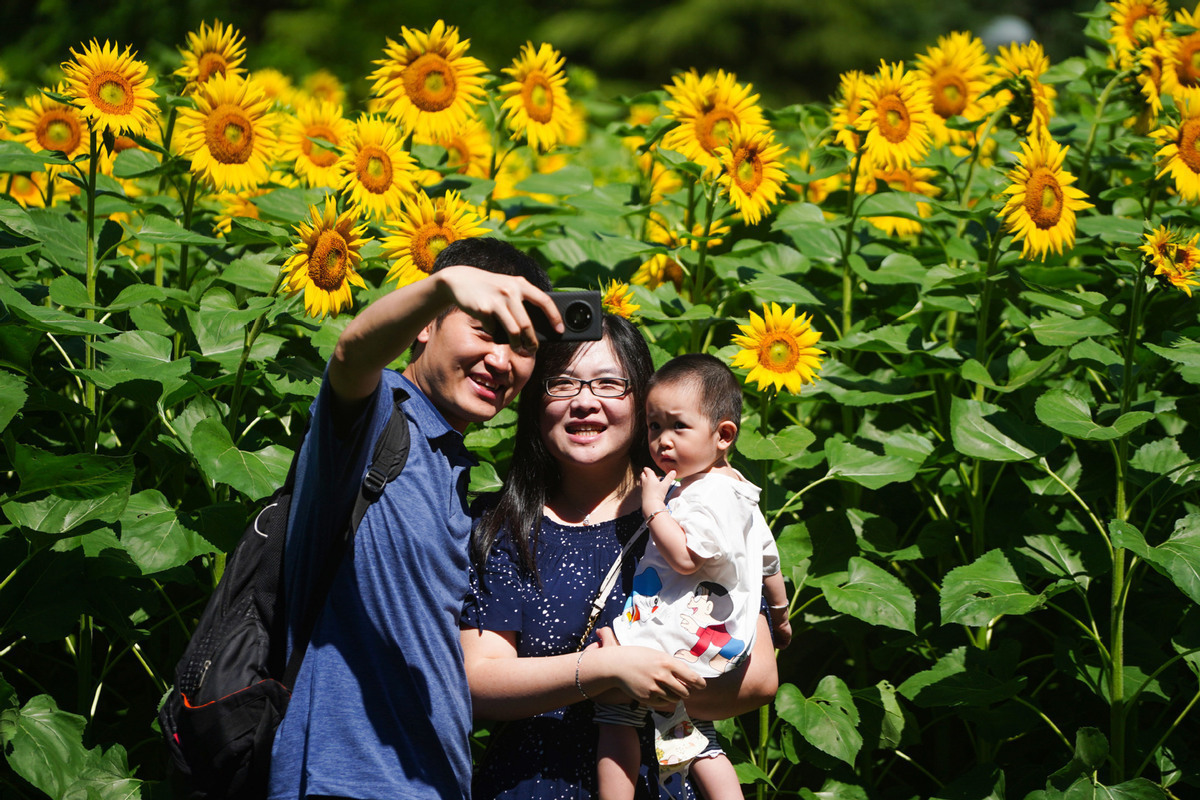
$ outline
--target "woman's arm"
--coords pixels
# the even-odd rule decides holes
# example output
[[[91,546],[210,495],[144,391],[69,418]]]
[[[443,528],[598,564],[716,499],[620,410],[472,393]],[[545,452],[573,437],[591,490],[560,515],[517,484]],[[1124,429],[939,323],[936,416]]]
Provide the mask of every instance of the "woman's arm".
[[[620,690],[625,696],[649,705],[675,704],[705,686],[705,681],[678,659],[648,648],[636,647],[589,647],[585,651],[545,657],[518,657],[514,633],[464,628],[460,634],[475,717],[493,720],[521,719],[584,700],[579,687],[592,699],[612,689]]]
[[[693,693],[685,702],[689,715],[697,719],[722,719],[741,715],[772,701],[778,689],[779,679],[770,629],[765,617],[759,614],[755,643],[748,661],[736,670],[708,680],[707,688],[701,692]]]

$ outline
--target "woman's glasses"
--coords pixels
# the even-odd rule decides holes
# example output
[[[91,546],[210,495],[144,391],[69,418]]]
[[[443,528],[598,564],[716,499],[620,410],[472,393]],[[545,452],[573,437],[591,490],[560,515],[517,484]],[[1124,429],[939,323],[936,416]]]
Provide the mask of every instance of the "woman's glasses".
[[[600,398],[619,398],[625,396],[630,391],[628,378],[602,377],[587,381],[565,376],[556,376],[545,379],[544,386],[546,394],[552,397],[561,398],[573,397],[579,394],[585,385],[594,396]]]

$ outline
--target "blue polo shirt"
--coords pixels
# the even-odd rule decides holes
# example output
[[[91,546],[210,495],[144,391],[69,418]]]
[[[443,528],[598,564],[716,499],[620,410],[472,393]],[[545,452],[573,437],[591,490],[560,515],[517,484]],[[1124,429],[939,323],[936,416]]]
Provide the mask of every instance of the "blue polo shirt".
[[[475,463],[460,436],[415,385],[396,372],[386,370],[380,386],[355,419],[335,419],[337,408],[327,376],[311,410],[311,424],[298,463],[285,560],[289,619],[294,630],[304,610],[306,588],[316,582],[325,543],[352,506],[376,442],[393,411],[393,389],[401,386],[410,396],[403,406],[410,425],[411,446],[406,467],[365,514],[353,543],[353,557],[341,563],[303,662],[286,715],[274,739],[270,800],[294,800],[310,795],[336,795],[367,800],[470,797],[471,757],[469,747],[471,708],[459,638],[458,619],[468,587],[468,542],[471,524],[466,499],[469,467]]]

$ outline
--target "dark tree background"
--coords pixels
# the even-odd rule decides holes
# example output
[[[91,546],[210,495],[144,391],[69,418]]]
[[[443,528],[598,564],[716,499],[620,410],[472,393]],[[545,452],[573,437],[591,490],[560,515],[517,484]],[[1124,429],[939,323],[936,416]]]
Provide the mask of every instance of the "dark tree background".
[[[646,91],[664,84],[676,70],[724,68],[753,83],[768,107],[827,99],[837,88],[838,74],[849,69],[875,70],[881,60],[906,60],[952,30],[969,30],[980,35],[997,16],[1010,15],[1025,19],[1054,62],[1083,51],[1082,27],[1077,14],[1096,7],[1090,0],[817,0],[677,0],[668,3],[642,0],[508,0],[500,3],[471,0],[258,0],[234,4],[225,0],[127,0],[88,2],[67,0],[0,0],[0,62],[10,77],[5,96],[17,96],[16,87],[43,83],[69,54],[69,48],[93,37],[131,44],[150,64],[173,65],[175,49],[200,22],[218,19],[237,26],[247,38],[250,69],[271,65],[297,77],[323,66],[349,82],[352,95],[362,98],[372,60],[381,57],[385,37],[398,37],[401,26],[425,29],[440,17],[471,39],[473,52],[495,72],[509,63],[525,40],[552,42],[573,63],[593,68],[609,93]]]

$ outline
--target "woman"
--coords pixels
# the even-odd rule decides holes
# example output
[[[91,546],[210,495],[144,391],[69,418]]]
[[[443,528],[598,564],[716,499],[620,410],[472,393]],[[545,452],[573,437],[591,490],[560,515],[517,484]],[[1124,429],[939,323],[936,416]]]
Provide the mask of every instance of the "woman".
[[[654,367],[641,334],[623,318],[605,315],[601,342],[543,345],[520,408],[514,456],[505,489],[477,526],[473,547],[477,565],[463,619],[462,644],[475,715],[480,719],[512,721],[495,733],[474,779],[475,800],[491,798],[591,798],[596,788],[596,728],[592,721],[592,699],[671,706],[683,698],[691,714],[701,718],[730,717],[771,700],[778,683],[767,624],[761,616],[756,646],[748,666],[706,684],[680,660],[649,648],[617,646],[609,631],[600,632],[603,646],[578,650],[598,585],[642,520],[634,476],[649,462],[644,417],[646,385]],[[601,626],[621,610],[631,586],[633,569],[645,546],[644,536],[623,564],[622,575],[599,616]],[[658,778],[651,769],[639,790],[639,797],[659,798]]]

